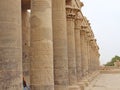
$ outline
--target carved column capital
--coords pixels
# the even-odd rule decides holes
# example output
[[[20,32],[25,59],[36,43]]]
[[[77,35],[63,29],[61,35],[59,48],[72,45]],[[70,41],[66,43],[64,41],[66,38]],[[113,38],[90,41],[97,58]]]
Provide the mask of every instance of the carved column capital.
[[[84,19],[83,18],[81,14],[82,13],[78,11],[75,17],[75,30],[81,30],[81,24]]]
[[[87,25],[81,25],[81,32],[85,32],[85,34],[88,27]]]
[[[75,20],[78,21],[82,22],[83,20],[83,18],[78,15],[76,15]]]
[[[75,12],[74,14],[72,6],[68,5],[66,7],[66,15],[67,19],[75,19]]]
[[[89,31],[87,34],[90,39],[91,37],[91,33]]]
[[[81,10],[79,8],[75,8],[69,5],[66,5],[66,13],[67,19],[71,18],[69,19],[75,19],[77,15],[77,13]]]
[[[90,42],[91,47],[94,47],[94,38],[92,38],[91,37]]]

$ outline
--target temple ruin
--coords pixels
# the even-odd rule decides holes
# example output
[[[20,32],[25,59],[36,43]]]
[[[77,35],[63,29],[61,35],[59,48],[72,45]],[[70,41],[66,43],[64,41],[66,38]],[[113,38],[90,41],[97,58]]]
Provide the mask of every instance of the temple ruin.
[[[76,0],[0,0],[0,90],[23,90],[23,76],[26,81],[30,86],[31,90],[84,90],[84,86],[88,84],[90,80],[92,80],[98,72],[99,68],[99,49],[90,24],[89,20],[82,14],[81,9],[83,5],[82,1]],[[30,10],[31,12],[27,11]]]

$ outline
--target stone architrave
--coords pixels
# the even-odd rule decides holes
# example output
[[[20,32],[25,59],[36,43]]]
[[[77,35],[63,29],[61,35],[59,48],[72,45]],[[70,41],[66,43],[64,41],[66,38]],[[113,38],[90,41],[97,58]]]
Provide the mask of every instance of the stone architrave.
[[[53,47],[52,30],[52,0],[32,0],[31,3],[31,43],[31,54],[30,59],[31,57],[30,65],[30,76],[31,90],[54,90],[54,80],[53,63]]]
[[[66,15],[65,4],[65,0],[55,0],[51,1],[53,2],[53,12],[52,10],[53,14],[52,12],[53,18],[53,43],[54,49],[53,47],[54,53],[54,74],[55,76],[54,75],[55,82],[54,80],[55,84],[55,90],[68,90],[68,62],[67,47],[67,36],[66,21]]]
[[[30,42],[30,14],[26,9],[24,10],[23,8],[22,13],[22,58],[23,64],[22,62],[23,66],[22,64],[23,68],[23,76],[27,83],[30,85],[30,60],[29,56]]]
[[[0,90],[22,90],[22,38],[21,19],[21,0],[0,0]]]

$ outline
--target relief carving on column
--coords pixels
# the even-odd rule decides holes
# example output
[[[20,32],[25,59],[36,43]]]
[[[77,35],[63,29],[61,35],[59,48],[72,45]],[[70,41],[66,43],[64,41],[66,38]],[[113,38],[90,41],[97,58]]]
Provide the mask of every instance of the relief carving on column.
[[[92,37],[91,36],[90,43],[91,47],[93,47],[93,42],[94,38]]]
[[[69,5],[67,5],[66,8],[66,15],[67,19],[75,19],[76,16],[78,11],[80,10],[78,9],[76,9]]]
[[[86,31],[88,27],[87,25],[81,25],[81,32],[87,33],[86,32]]]
[[[75,17],[75,26],[76,30],[80,30],[81,28],[81,24],[83,20],[83,18],[80,11],[78,11]]]
[[[83,3],[78,0],[66,0],[66,12],[67,18],[73,18],[73,19],[77,18],[81,18],[80,13],[82,12],[80,10],[83,5]],[[79,14],[77,13],[80,12]]]

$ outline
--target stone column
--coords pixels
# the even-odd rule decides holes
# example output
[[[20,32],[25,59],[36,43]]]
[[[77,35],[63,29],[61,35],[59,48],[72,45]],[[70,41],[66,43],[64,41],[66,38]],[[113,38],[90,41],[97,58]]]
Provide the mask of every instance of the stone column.
[[[54,78],[53,73],[53,48],[52,31],[52,0],[32,0],[31,3],[31,43],[31,59],[30,64],[31,62],[30,69],[31,67],[30,76],[31,90],[54,90]]]
[[[91,52],[91,62],[92,70],[92,74],[94,71],[94,47],[93,40],[90,42],[92,43],[91,48],[92,49]]]
[[[96,58],[94,57],[96,57],[95,52],[95,44],[93,40],[93,72],[96,70],[95,65]]]
[[[0,90],[22,90],[22,44],[22,40],[21,35],[22,37],[21,22],[21,0],[0,0]]]
[[[88,67],[89,69],[88,64],[88,58],[89,60],[88,56],[89,58],[88,53],[88,39],[87,30],[86,28],[85,37],[85,49],[84,47],[85,51],[85,69],[86,67],[85,71],[85,75],[87,78],[88,72]]]
[[[53,2],[52,6],[53,4],[53,38],[54,54],[54,70],[55,78],[54,76],[55,82],[55,90],[68,90],[68,62],[67,47],[67,37],[66,22],[66,15],[65,4],[65,0],[55,0],[51,1]]]
[[[91,37],[90,40],[90,71],[89,69],[90,75],[92,70],[92,64],[91,66],[92,62],[92,53],[91,55],[92,51],[91,42]]]
[[[77,81],[80,82],[82,78],[82,69],[81,56],[81,45],[80,41],[81,43],[80,36],[81,25],[82,19],[80,18],[76,18],[75,23],[75,45],[76,51],[75,49],[76,53],[76,67],[77,77]]]
[[[92,70],[92,47],[91,38],[90,41],[90,64],[89,69],[90,67],[89,71],[91,74]]]
[[[99,70],[100,63],[99,60],[100,56],[99,51],[99,47],[97,45],[97,69]]]
[[[88,79],[88,41],[87,30],[87,26],[86,25],[84,26],[82,32],[84,30],[83,34],[84,32],[83,36],[84,34],[84,42],[83,40],[84,44],[83,43],[84,47],[83,45],[84,49],[82,50],[84,55],[83,65],[84,69],[83,74],[83,83],[84,81],[85,85],[88,85],[89,82],[88,81],[89,77]]]
[[[85,37],[86,33],[86,26],[82,26],[81,33],[80,31],[81,44],[81,58],[82,66],[82,70],[83,74],[82,72],[83,75],[81,76],[85,77],[86,76],[87,68],[88,70],[87,63],[88,63],[87,60],[86,54],[87,48],[86,35]]]
[[[23,76],[25,80],[29,85],[30,83],[30,60],[29,55],[30,41],[30,13],[26,11],[28,10],[24,9],[22,11],[22,54],[23,68]]]
[[[95,71],[97,71],[97,55],[96,44],[95,47]]]
[[[99,52],[98,51],[99,49],[96,42],[96,68],[97,72],[99,68],[98,69],[99,65],[99,61],[98,63],[99,59]]]
[[[98,62],[97,60],[98,64],[98,71],[100,68],[100,59],[99,61],[100,55],[98,50]],[[98,49],[99,49],[99,48],[98,47]]]
[[[90,73],[90,52],[91,54],[90,49],[90,39],[89,30],[87,33],[87,51],[88,63],[88,76]]]
[[[80,37],[81,41],[80,39],[81,43],[81,57],[82,69],[82,78],[85,74],[85,39],[84,34],[85,36],[85,30],[81,30],[80,33]]]
[[[72,89],[77,90],[80,88],[76,86],[77,82],[76,67],[76,61],[75,46],[75,32],[74,34],[75,30],[74,32],[75,26],[75,10],[70,6],[68,7],[66,7],[66,12],[67,10],[66,14],[67,12],[67,39],[68,53],[68,68],[69,76],[68,74],[69,80],[69,90],[74,90]]]
[[[100,64],[99,60],[100,56],[99,52],[99,48],[98,46],[97,57],[97,64],[98,66],[97,67],[99,71]]]

